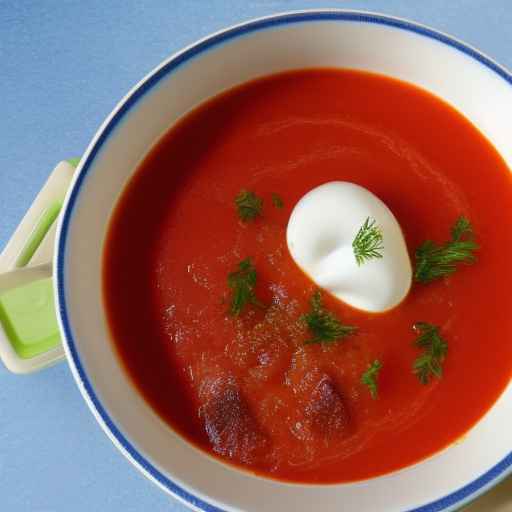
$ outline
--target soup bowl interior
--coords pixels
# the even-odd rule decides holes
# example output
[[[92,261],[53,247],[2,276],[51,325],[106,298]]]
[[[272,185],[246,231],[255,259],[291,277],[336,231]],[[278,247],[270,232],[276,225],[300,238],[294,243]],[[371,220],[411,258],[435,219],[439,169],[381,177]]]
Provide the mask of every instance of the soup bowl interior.
[[[164,423],[142,398],[121,366],[109,333],[102,295],[102,253],[112,211],[125,185],[151,147],[183,115],[208,98],[245,81],[286,70],[325,67],[349,68],[376,72],[413,83],[444,99],[468,118],[492,143],[508,165],[512,167],[512,148],[509,128],[512,117],[512,82],[507,72],[466,46],[429,29],[391,18],[350,12],[332,11],[283,15],[252,22],[215,34],[167,60],[128,94],[101,127],[82,160],[61,221],[57,249],[57,293],[60,322],[70,366],[87,403],[107,434],[132,462],[158,485],[200,510],[300,511],[451,510],[488,488],[508,472],[512,442],[512,390],[508,387],[493,407],[467,435],[447,449],[409,468],[366,481],[325,486],[287,484],[251,475],[216,460],[189,444]],[[454,139],[453,152],[458,150]]]

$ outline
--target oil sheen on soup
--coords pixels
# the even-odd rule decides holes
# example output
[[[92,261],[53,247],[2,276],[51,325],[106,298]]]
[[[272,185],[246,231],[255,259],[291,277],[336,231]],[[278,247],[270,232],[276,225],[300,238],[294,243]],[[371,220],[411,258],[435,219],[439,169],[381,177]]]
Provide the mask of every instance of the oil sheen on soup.
[[[210,100],[183,118],[151,150],[122,194],[111,221],[104,257],[104,298],[110,329],[120,358],[139,391],[164,420],[190,442],[222,460],[267,477],[296,482],[334,483],[368,478],[405,467],[441,450],[468,431],[492,405],[509,382],[512,364],[511,267],[508,256],[512,251],[512,190],[509,169],[494,149],[469,121],[439,99],[415,87],[380,75],[346,70],[319,69],[288,72],[247,83]],[[448,241],[456,218],[470,219],[478,249],[473,264],[457,263],[456,271],[426,283],[414,282],[404,302],[385,313],[373,314],[354,309],[326,293],[321,293],[323,311],[358,331],[340,339],[307,343],[313,336],[306,320],[318,287],[294,263],[287,248],[286,231],[291,211],[303,194],[329,181],[348,181],[366,188],[386,203],[400,224],[413,266],[416,251],[427,239],[440,246]],[[418,333],[412,327],[420,321],[435,325],[447,346],[440,370],[423,383],[412,367],[427,349],[417,345]],[[245,260],[257,272],[244,308],[233,315],[233,283],[228,279]],[[234,200],[243,191],[258,199],[255,217],[243,220]],[[376,360],[381,364],[374,394],[361,378]]]

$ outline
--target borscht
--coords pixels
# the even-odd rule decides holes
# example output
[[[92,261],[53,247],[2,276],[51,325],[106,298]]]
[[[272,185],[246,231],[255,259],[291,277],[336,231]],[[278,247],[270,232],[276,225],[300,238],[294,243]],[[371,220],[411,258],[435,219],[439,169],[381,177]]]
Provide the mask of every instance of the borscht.
[[[119,358],[141,395],[170,428],[210,455],[258,475],[289,482],[334,483],[365,479],[406,467],[440,451],[465,434],[489,410],[510,381],[512,365],[512,267],[512,183],[509,169],[488,140],[454,108],[426,91],[388,77],[354,70],[314,69],[282,73],[248,82],[212,98],[183,117],[156,143],[131,178],[113,212],[104,251],[103,279],[106,316]],[[377,313],[351,307],[314,281],[292,258],[285,238],[290,215],[301,198],[313,189],[330,182],[349,182],[368,190],[388,207],[401,228],[412,270],[412,283],[406,296],[396,307]],[[386,232],[370,213],[359,224],[348,247],[354,250],[354,269],[366,270],[386,257]]]

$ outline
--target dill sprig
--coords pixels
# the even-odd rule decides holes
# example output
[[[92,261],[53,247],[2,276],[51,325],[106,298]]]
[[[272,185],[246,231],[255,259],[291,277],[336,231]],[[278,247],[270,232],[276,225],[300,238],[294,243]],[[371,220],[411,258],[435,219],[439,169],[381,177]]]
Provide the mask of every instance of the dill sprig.
[[[473,229],[471,224],[469,220],[464,216],[460,216],[452,228],[451,233],[453,241],[460,241],[463,235],[473,236]]]
[[[345,325],[340,322],[333,313],[325,309],[322,303],[321,291],[316,291],[313,295],[310,301],[311,311],[301,317],[314,336],[305,342],[305,344],[324,343],[330,343],[341,339],[356,332],[357,328],[353,326]]]
[[[274,206],[275,207],[279,209],[283,208],[284,204],[284,203],[281,197],[276,193],[272,193],[271,197],[272,199],[272,203]]]
[[[376,224],[376,220],[369,217],[368,216],[363,225],[362,225],[352,243],[352,245],[356,261],[359,266],[373,258],[382,258],[383,243],[383,236],[380,228]]]
[[[476,260],[474,253],[479,247],[473,240],[474,235],[471,223],[467,218],[462,216],[458,218],[451,231],[451,240],[441,245],[437,244],[430,240],[423,242],[416,251],[415,257],[416,261],[414,277],[415,281],[423,283],[427,283],[439,278],[449,275],[455,272],[457,263],[473,264]]]
[[[243,189],[239,193],[235,198],[235,203],[240,219],[245,222],[252,221],[257,217],[261,215],[263,204],[263,200],[257,196],[254,192]]]
[[[442,377],[442,364],[446,356],[448,350],[448,346],[446,342],[439,333],[439,327],[425,322],[418,322],[413,325],[414,330],[418,332],[418,336],[415,341],[415,345],[425,350],[415,361],[413,365],[413,372],[418,378],[422,384],[428,384],[432,378],[436,377],[438,379]]]
[[[246,258],[238,264],[238,270],[230,273],[227,279],[228,285],[232,290],[231,307],[230,305],[229,313],[234,316],[239,316],[246,305],[251,304],[262,307],[262,303],[257,298],[254,290],[257,280],[257,274],[254,266],[250,258]]]
[[[367,386],[370,392],[372,398],[375,399],[378,397],[378,376],[380,371],[382,367],[382,363],[378,360],[376,360],[370,364],[368,368],[362,375],[361,379],[361,383]]]

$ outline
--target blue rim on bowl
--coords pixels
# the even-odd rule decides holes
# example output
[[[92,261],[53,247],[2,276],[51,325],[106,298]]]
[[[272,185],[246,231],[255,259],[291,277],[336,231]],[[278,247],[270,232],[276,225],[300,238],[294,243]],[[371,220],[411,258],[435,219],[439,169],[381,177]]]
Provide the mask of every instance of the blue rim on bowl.
[[[383,15],[364,12],[331,10],[285,13],[253,20],[219,32],[202,40],[169,58],[165,63],[152,72],[133,89],[118,106],[101,128],[84,156],[60,223],[56,263],[56,294],[64,345],[73,374],[91,410],[111,439],[132,462],[153,481],[187,504],[207,512],[226,512],[222,509],[208,503],[179,486],[160,471],[132,445],[115,424],[101,403],[80,359],[70,324],[66,299],[65,269],[66,251],[70,222],[80,191],[98,153],[117,126],[138,101],[165,77],[172,73],[181,65],[216,46],[254,32],[273,28],[278,26],[308,22],[327,21],[345,22],[350,21],[384,25],[411,32],[439,41],[469,56],[501,77],[512,86],[512,74],[477,50],[451,37],[427,27],[408,21]],[[423,505],[407,512],[448,512],[468,503],[505,478],[512,470],[512,451],[506,457],[478,478],[456,491],[430,503]]]

